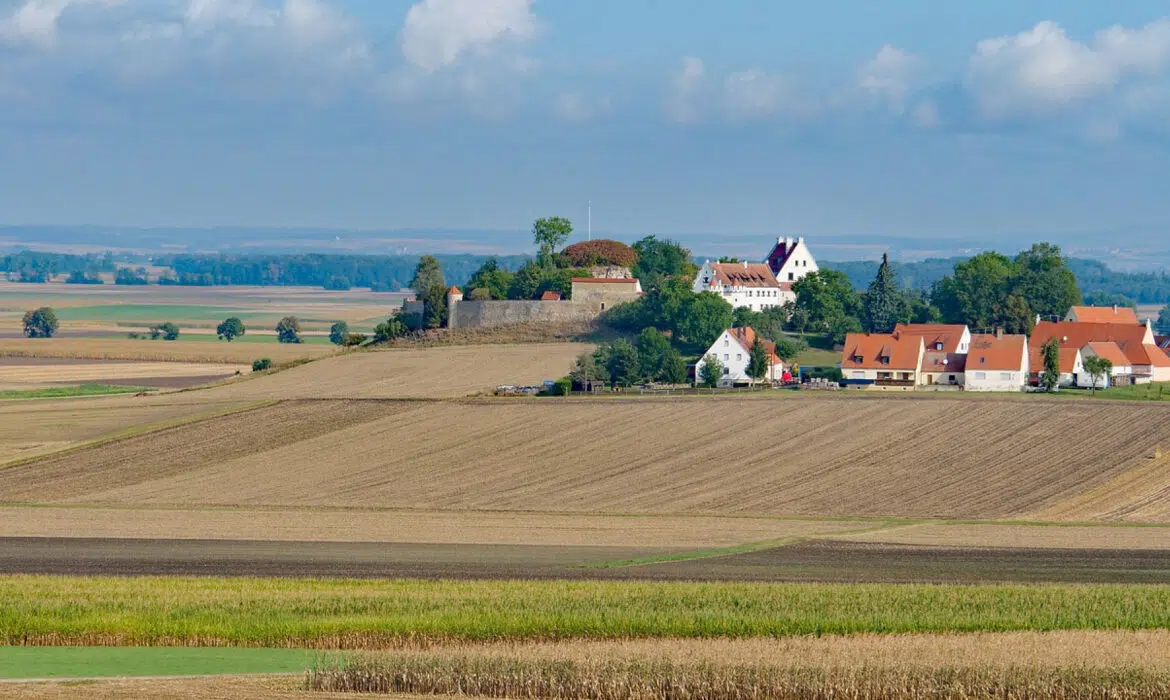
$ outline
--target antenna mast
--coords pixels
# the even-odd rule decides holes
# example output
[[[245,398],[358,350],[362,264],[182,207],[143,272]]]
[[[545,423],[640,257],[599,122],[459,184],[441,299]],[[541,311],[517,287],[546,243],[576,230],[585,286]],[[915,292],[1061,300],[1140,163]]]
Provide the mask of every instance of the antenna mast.
[[[588,202],[588,240],[591,241],[592,239],[592,203],[590,199]]]

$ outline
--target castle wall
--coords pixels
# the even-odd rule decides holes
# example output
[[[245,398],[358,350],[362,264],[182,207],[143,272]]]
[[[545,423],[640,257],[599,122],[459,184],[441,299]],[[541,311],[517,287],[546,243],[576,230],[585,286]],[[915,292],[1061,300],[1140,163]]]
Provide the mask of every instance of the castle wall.
[[[592,320],[598,316],[598,310],[591,304],[572,301],[506,301],[502,300],[482,301],[463,301],[456,302],[451,305],[448,324],[449,328],[485,328],[530,323],[564,322]]]

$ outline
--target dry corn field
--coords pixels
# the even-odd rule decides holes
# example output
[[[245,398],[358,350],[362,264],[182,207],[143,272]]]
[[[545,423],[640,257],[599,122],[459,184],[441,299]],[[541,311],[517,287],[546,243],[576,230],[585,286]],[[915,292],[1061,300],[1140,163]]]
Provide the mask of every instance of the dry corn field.
[[[1002,519],[1058,512],[1063,520],[1103,518],[1091,496],[1099,487],[1151,469],[1156,446],[1170,443],[1170,417],[1160,406],[1118,403],[1083,406],[1071,403],[981,402],[976,406],[962,400],[792,399],[573,401],[460,401],[452,402],[314,401],[292,402],[113,443],[0,471],[0,491],[7,501],[147,505],[294,506],[569,512]],[[1130,492],[1112,495],[1108,520],[1170,521],[1170,472],[1158,461],[1154,477],[1135,478]],[[232,396],[252,381],[200,394]],[[267,379],[296,378],[296,369]]]

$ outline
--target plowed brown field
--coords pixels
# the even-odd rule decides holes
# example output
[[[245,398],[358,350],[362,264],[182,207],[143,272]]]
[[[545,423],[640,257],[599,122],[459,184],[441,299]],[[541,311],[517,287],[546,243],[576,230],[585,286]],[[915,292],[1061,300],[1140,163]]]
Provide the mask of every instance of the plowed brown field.
[[[0,491],[5,501],[139,504],[314,506],[524,511],[982,518],[1026,517],[1070,503],[1151,463],[1157,445],[1170,445],[1170,411],[1145,404],[1048,402],[796,397],[785,399],[653,399],[620,401],[294,402],[131,439],[60,457],[53,457],[0,472]],[[1146,504],[1152,499],[1144,486],[1133,493]],[[1163,519],[1149,504],[1136,512]]]

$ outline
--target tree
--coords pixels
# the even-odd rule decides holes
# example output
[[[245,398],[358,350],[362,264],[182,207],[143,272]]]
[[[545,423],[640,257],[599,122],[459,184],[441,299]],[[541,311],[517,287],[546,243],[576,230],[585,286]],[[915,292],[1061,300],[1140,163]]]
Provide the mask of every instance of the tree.
[[[760,381],[766,377],[769,371],[771,363],[771,359],[761,340],[757,335],[754,340],[749,352],[749,361],[746,370],[747,375],[754,381]]]
[[[707,348],[731,325],[734,313],[731,305],[720,296],[711,292],[704,292],[697,294],[693,294],[684,300],[675,328],[677,341],[692,347]]]
[[[858,317],[861,312],[861,299],[845,274],[832,270],[819,270],[804,277],[792,285],[796,296],[796,311],[803,311],[803,321],[807,329],[823,333],[828,332],[831,327],[854,327],[860,331],[861,324]]]
[[[937,281],[932,290],[932,302],[938,307],[945,322],[969,325],[973,330],[988,330],[1004,325],[1001,314],[1007,310],[1007,301],[1015,272],[1015,266],[1011,260],[999,253],[986,252],[956,264],[954,274]]]
[[[118,270],[115,276],[115,284],[126,286],[143,286],[148,284],[147,273],[145,269],[140,267],[136,271],[129,268],[122,268]]]
[[[492,293],[489,289],[482,287],[478,287],[473,289],[467,294],[466,299],[469,301],[489,301],[493,299]]]
[[[35,310],[29,311],[24,314],[22,322],[24,335],[29,338],[50,338],[58,331],[59,323],[54,310],[49,307],[42,307]]]
[[[1068,268],[1060,247],[1050,243],[1036,243],[1028,250],[1021,252],[1016,258],[1017,276],[1012,285],[1012,292],[1026,300],[1032,314],[1038,314],[1044,317],[1063,318],[1071,307],[1081,303],[1082,297],[1075,274]]]
[[[1060,377],[1060,343],[1056,337],[1052,337],[1042,346],[1043,368],[1040,377],[1041,386],[1048,392],[1056,390],[1059,385]]]
[[[724,374],[724,366],[716,354],[709,354],[704,359],[698,371],[697,379],[697,383],[700,387],[713,389],[717,387]]]
[[[532,231],[534,242],[539,247],[541,263],[548,265],[551,261],[553,253],[567,242],[573,230],[572,223],[567,219],[560,217],[539,218],[533,223]]]
[[[406,323],[400,318],[395,316],[379,324],[375,327],[375,342],[384,343],[407,334],[409,330]]]
[[[300,330],[299,320],[293,316],[286,316],[279,321],[275,329],[278,336],[278,342],[285,344],[301,344]]]
[[[692,259],[691,251],[677,243],[669,240],[659,240],[654,236],[648,236],[634,243],[632,247],[637,254],[638,260],[633,270],[633,274],[642,280],[644,287],[650,288],[656,285],[656,278],[680,276],[692,278],[696,275],[698,269]]]
[[[164,322],[150,328],[151,339],[158,340],[160,337],[167,341],[173,341],[178,339],[180,335],[180,330],[178,326],[171,322]]]
[[[864,321],[866,331],[876,333],[887,333],[892,332],[899,319],[905,301],[897,286],[895,275],[887,254],[883,254],[882,262],[874,279],[869,286],[864,298]]]
[[[834,319],[829,325],[827,332],[830,341],[835,345],[840,345],[844,343],[848,334],[861,332],[863,329],[860,321],[857,317],[850,315],[845,315]]]
[[[629,387],[639,382],[641,377],[639,354],[634,344],[623,338],[614,342],[608,349],[606,360],[606,368],[611,385]]]
[[[663,366],[659,378],[661,382],[668,384],[684,384],[687,380],[687,365],[681,354],[672,347],[664,360]]]
[[[334,323],[331,327],[329,337],[331,343],[338,346],[342,346],[347,344],[349,333],[348,323],[343,320]]]
[[[1157,327],[1160,333],[1170,335],[1170,304],[1168,304],[1160,312],[1157,322]]]
[[[420,299],[432,288],[439,287],[446,291],[447,287],[441,267],[437,259],[431,255],[425,255],[418,261],[410,286]]]
[[[1083,365],[1086,371],[1090,375],[1092,382],[1092,390],[1094,394],[1096,389],[1102,381],[1112,370],[1113,366],[1111,361],[1095,355],[1085,358]]]
[[[597,363],[597,354],[590,352],[586,352],[577,357],[575,364],[569,375],[573,383],[574,388],[584,391],[591,391],[594,382],[603,382],[608,381],[608,373]]]
[[[656,328],[651,327],[645,329],[639,334],[636,345],[638,352],[640,371],[643,379],[650,381],[657,381],[662,380],[667,368],[668,363],[676,352],[671,346],[669,340]]]
[[[473,274],[465,286],[466,289],[472,290],[468,298],[474,300],[481,300],[493,299],[500,300],[508,298],[509,290],[514,274],[500,267],[498,259],[490,256]],[[476,295],[476,290],[485,289],[489,296],[485,299],[480,295]],[[477,296],[481,298],[472,298]]]
[[[570,264],[579,267],[590,267],[602,265],[626,268],[633,268],[639,258],[637,252],[630,246],[614,240],[599,239],[590,241],[579,242],[565,248],[561,254]]]
[[[536,298],[541,284],[544,278],[544,272],[538,264],[530,262],[515,273],[511,280],[507,293],[507,298],[514,300],[530,300]]]
[[[802,342],[790,339],[781,339],[775,342],[775,353],[785,364],[790,365],[794,362],[801,352],[808,346]]]
[[[236,338],[246,335],[246,327],[240,318],[236,317],[229,317],[217,326],[216,332],[219,339],[230,342]]]

